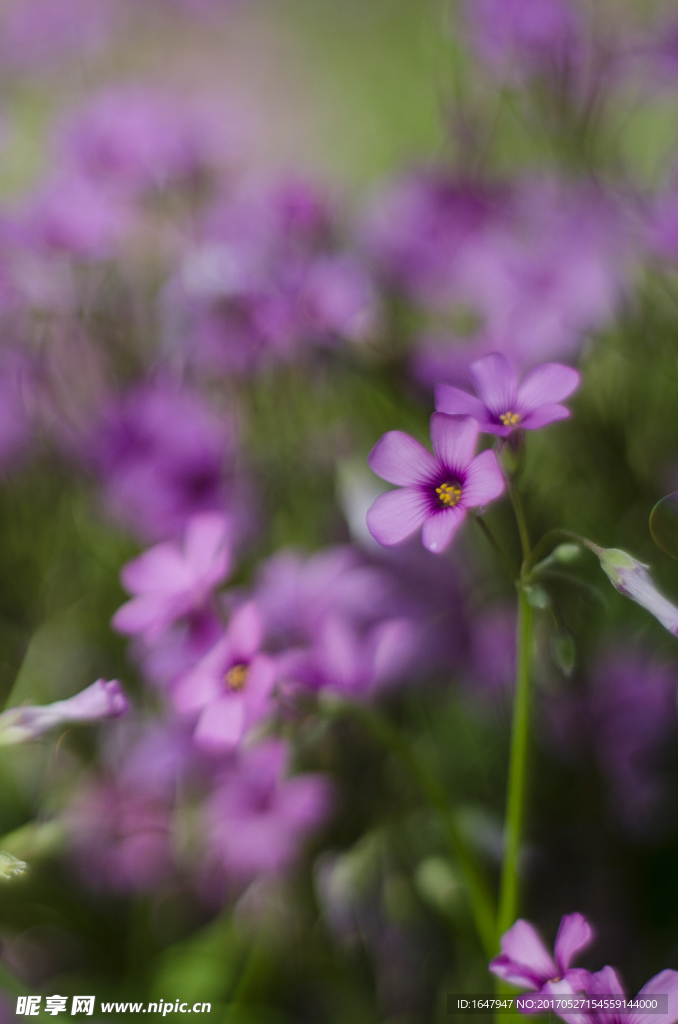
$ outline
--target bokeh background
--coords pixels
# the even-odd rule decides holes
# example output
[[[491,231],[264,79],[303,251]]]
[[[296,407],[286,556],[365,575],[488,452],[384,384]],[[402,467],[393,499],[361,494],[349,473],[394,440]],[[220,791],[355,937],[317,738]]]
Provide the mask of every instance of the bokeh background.
[[[490,351],[503,351],[520,370],[552,359],[578,366],[583,383],[571,401],[572,417],[527,437],[518,480],[533,537],[562,526],[648,562],[663,593],[678,600],[678,567],[651,539],[647,518],[658,500],[678,487],[678,9],[673,3],[386,0],[4,0],[0,14],[0,682],[7,707],[67,698],[100,677],[121,679],[132,706],[123,718],[0,749],[0,847],[30,866],[0,886],[0,975],[7,1021],[20,994],[96,994],[98,999],[210,1001],[211,1019],[248,1024],[406,1024],[445,1021],[447,993],[493,990],[461,877],[440,822],[395,756],[360,720],[331,713],[332,699],[349,696],[385,717],[439,778],[476,860],[495,888],[501,859],[515,632],[515,585],[471,521],[443,556],[426,553],[417,537],[394,549],[380,549],[365,530],[365,510],[384,486],[365,466],[369,450],[385,430],[406,430],[426,443],[435,382],[468,386],[468,364]],[[538,599],[534,712],[522,913],[551,940],[562,914],[580,910],[598,934],[584,966],[616,965],[632,993],[663,967],[678,968],[678,640],[614,589],[585,554],[544,576]],[[180,542],[191,516],[206,511],[229,517],[233,569],[214,607],[224,621],[249,597],[259,602],[267,653],[303,652],[281,675],[275,712],[238,762],[199,751],[173,696],[177,682],[211,647],[223,627],[210,610],[149,641],[116,633],[110,619],[126,598],[120,568],[153,543]],[[285,743],[289,776],[308,780],[309,806],[271,820],[237,861],[232,844],[285,786],[252,796],[271,766],[255,758],[268,736]],[[515,559],[520,549],[508,506],[500,500],[485,518]],[[380,670],[374,651],[386,636],[390,663]]]

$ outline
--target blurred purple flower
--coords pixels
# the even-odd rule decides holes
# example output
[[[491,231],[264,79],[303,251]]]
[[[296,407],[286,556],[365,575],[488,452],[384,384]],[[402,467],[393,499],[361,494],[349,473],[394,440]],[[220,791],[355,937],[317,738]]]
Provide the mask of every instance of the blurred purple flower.
[[[332,344],[339,340],[359,341],[372,331],[377,316],[375,291],[363,266],[355,256],[336,250],[332,243],[330,211],[324,197],[309,185],[291,180],[266,187],[250,185],[214,205],[206,214],[198,244],[186,253],[179,275],[167,288],[164,297],[166,335],[172,345],[181,345],[197,362],[228,372],[251,372],[272,361],[288,359],[309,343]]]
[[[313,640],[322,621],[330,613],[352,621],[364,621],[380,617],[389,589],[389,581],[384,573],[364,563],[354,548],[345,546],[328,548],[308,557],[292,550],[279,551],[264,564],[260,571],[256,591],[257,602],[269,633],[282,645],[288,646]]]
[[[494,452],[487,450],[473,458],[479,426],[471,417],[460,420],[435,412],[431,418],[431,436],[434,452],[433,456],[413,438],[399,431],[392,431],[384,435],[371,451],[367,461],[373,471],[387,481],[402,486],[399,490],[387,492],[376,499],[367,514],[368,527],[376,540],[387,546],[397,544],[423,526],[422,542],[429,551],[440,553],[449,545],[466,515],[467,510],[488,503],[504,491],[504,482]]]
[[[268,740],[239,755],[236,769],[228,775],[209,800],[207,807],[207,822],[210,856],[237,880],[247,880],[263,873],[276,873],[285,870],[297,855],[303,838],[326,818],[330,805],[330,786],[322,775],[307,774],[285,779],[288,752],[284,741]]]
[[[121,240],[128,233],[133,222],[130,209],[108,191],[81,176],[61,175],[43,185],[37,192],[24,199],[15,217],[18,231],[22,233],[24,245],[59,253],[65,253],[80,259],[107,259],[114,255]]]
[[[280,676],[291,684],[298,683],[316,689],[326,689],[344,698],[360,700],[373,697],[381,689],[404,676],[412,666],[413,656],[416,650],[417,634],[415,624],[409,619],[387,619],[362,634],[339,616],[329,614],[318,628],[314,644],[307,650],[292,650],[281,655],[277,661]]]
[[[93,182],[133,195],[195,181],[218,164],[229,148],[228,131],[208,110],[189,103],[182,97],[160,91],[140,83],[125,83],[111,87],[96,95],[62,121],[58,131],[58,144],[65,166]]]
[[[641,835],[654,823],[665,804],[666,793],[661,768],[661,760],[678,729],[676,706],[677,678],[674,670],[668,666],[654,662],[640,652],[623,647],[605,659],[597,666],[586,705],[596,757],[610,788],[609,802],[614,813],[636,834]]]
[[[176,682],[195,666],[214,646],[223,635],[223,625],[218,615],[211,608],[203,608],[172,626],[152,641],[138,636],[132,645],[132,655],[139,665],[144,679],[163,690],[171,690]]]
[[[225,579],[230,569],[231,553],[230,537],[231,531],[228,519],[216,513],[204,513],[190,517],[187,523],[182,548],[174,542],[160,543],[123,567],[121,578],[124,586],[134,597],[115,613],[111,624],[120,632],[128,634],[140,634],[150,641],[156,639],[174,622],[202,609],[218,584]]]
[[[0,745],[23,743],[37,738],[53,728],[73,723],[91,723],[124,715],[128,709],[128,702],[118,681],[99,679],[84,690],[70,698],[39,706],[26,705],[8,709],[0,715]]]
[[[181,536],[190,517],[201,512],[234,513],[234,533],[242,523],[232,471],[234,444],[231,421],[225,416],[219,416],[196,391],[167,379],[141,384],[110,404],[89,446],[103,480],[105,505],[110,513],[137,531],[142,538],[152,540]]]
[[[145,791],[136,778],[131,785],[120,785],[110,780],[90,781],[82,787],[67,810],[65,820],[69,836],[69,852],[79,872],[93,888],[123,893],[155,889],[170,876],[172,869],[172,846],[170,806],[164,799]]]
[[[490,962],[488,970],[506,982],[533,991],[550,991],[551,984],[564,981],[576,988],[584,985],[589,973],[583,969],[571,968],[572,960],[593,941],[593,932],[585,918],[580,913],[573,913],[562,917],[556,938],[553,957],[548,951],[536,929],[527,921],[520,919],[501,937],[501,953]]]
[[[33,75],[51,70],[65,59],[80,58],[99,52],[108,44],[118,23],[120,5],[113,0],[12,0],[3,10],[0,20],[0,59],[5,69],[17,70]]]
[[[476,419],[481,431],[507,437],[517,426],[523,429],[535,429],[570,416],[569,410],[559,403],[576,389],[580,381],[579,374],[572,368],[558,364],[543,364],[532,369],[518,387],[515,370],[501,353],[493,353],[470,365],[469,372],[479,398],[475,398],[464,391],[442,383],[436,387],[436,410],[450,415],[471,416]]]
[[[498,696],[513,688],[515,669],[516,645],[516,610],[511,606],[500,604],[481,609],[472,616],[469,623],[470,639],[470,663],[469,667],[472,678],[474,692],[478,689],[489,696]]]
[[[554,73],[563,70],[579,59],[581,52],[581,26],[576,9],[566,0],[467,0],[466,15],[471,28],[475,47],[483,59],[493,67],[503,70],[509,69],[517,73]]]
[[[195,743],[203,749],[217,753],[236,749],[253,725],[257,724],[272,708],[271,695],[276,679],[277,669],[273,659],[260,652],[263,630],[262,620],[256,604],[251,600],[234,611],[225,634],[200,662],[180,680],[173,692],[173,700],[180,713],[188,715],[199,715],[194,734]]]
[[[521,367],[551,358],[575,355],[583,343],[584,333],[600,326],[613,314],[628,278],[634,250],[628,211],[601,189],[587,182],[569,183],[555,179],[522,179],[510,186],[470,186],[438,171],[418,174],[394,186],[378,200],[368,228],[368,245],[392,283],[436,315],[462,313],[472,329],[474,317],[478,324],[470,338],[451,339],[446,353],[444,346],[427,344],[423,353],[415,356],[415,369],[424,382],[464,383],[465,363],[493,351],[500,351]],[[426,364],[431,358],[438,362],[434,374]],[[451,361],[448,374],[444,359]]]

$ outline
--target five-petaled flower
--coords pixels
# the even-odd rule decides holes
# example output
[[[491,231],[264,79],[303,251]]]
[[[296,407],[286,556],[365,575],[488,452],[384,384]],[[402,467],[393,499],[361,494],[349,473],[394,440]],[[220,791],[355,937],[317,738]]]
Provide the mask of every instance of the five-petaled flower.
[[[399,485],[401,489],[381,494],[367,512],[367,526],[377,541],[386,546],[396,545],[422,527],[422,542],[429,551],[438,553],[447,547],[464,519],[468,509],[480,506],[499,496],[504,488],[504,481],[494,452],[487,450],[474,457],[479,427],[473,418],[459,420],[440,413],[433,413],[430,426],[434,456],[411,436],[399,431],[388,432],[377,442],[367,458],[372,470],[388,482]]]
[[[469,373],[478,397],[446,384],[438,384],[435,390],[436,410],[451,415],[472,417],[477,420],[482,431],[506,437],[516,428],[535,429],[568,417],[571,413],[560,402],[574,392],[580,381],[579,373],[570,367],[553,363],[546,363],[532,369],[518,386],[515,370],[501,353],[492,353],[469,365]]]
[[[260,652],[263,629],[261,617],[255,602],[251,601],[244,604],[233,613],[225,634],[191,671],[187,673],[179,683],[173,695],[178,711],[188,714],[199,712],[194,738],[199,747],[216,753],[236,749],[248,730],[270,710],[270,695],[276,680],[276,665],[272,658]]]
[[[529,922],[519,919],[501,938],[501,953],[490,962],[489,970],[505,982],[533,991],[550,991],[550,986],[564,981],[572,986],[574,992],[590,977],[585,969],[571,968],[570,964],[577,954],[589,946],[593,939],[593,931],[584,917],[577,912],[562,917],[556,937],[553,957],[548,951],[540,935]]]

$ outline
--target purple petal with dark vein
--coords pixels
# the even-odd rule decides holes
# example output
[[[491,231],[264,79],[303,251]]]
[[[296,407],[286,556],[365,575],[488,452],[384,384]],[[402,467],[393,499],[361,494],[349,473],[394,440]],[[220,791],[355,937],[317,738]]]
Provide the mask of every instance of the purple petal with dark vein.
[[[488,419],[487,409],[479,399],[460,389],[446,384],[438,384],[435,388],[435,403],[436,411],[451,415],[471,416],[481,424],[481,430]]]
[[[376,540],[385,546],[391,546],[399,543],[413,533],[422,525],[430,508],[430,498],[418,488],[404,488],[380,495],[368,510],[366,520],[369,531]]]
[[[580,376],[578,372],[570,367],[554,363],[548,363],[536,367],[527,374],[518,388],[517,396],[518,402],[518,411],[525,415],[533,411],[543,405],[559,403],[574,392],[580,383]]]
[[[431,437],[434,453],[441,464],[453,474],[457,473],[461,475],[472,460],[475,450],[479,430],[477,421],[470,417],[460,420],[442,413],[434,413],[431,417],[430,425]]]
[[[563,405],[554,404],[550,405],[544,405],[528,415],[519,425],[525,429],[537,429],[554,422],[568,418],[571,414],[569,409]]]
[[[495,417],[509,411],[514,411],[517,403],[517,381],[515,371],[506,358],[500,353],[492,353],[469,365],[469,374],[479,397]]]
[[[444,509],[434,512],[426,518],[422,532],[422,543],[427,550],[437,554],[441,552],[448,547],[466,515],[465,509],[460,506]]]
[[[372,449],[367,458],[368,464],[374,473],[390,483],[406,487],[411,485],[431,482],[439,472],[435,460],[429,451],[408,434],[400,431],[391,431],[382,436]]]
[[[505,482],[494,452],[490,450],[486,450],[475,457],[466,471],[464,484],[462,490],[461,503],[463,507],[472,508],[482,505],[498,497],[504,492]]]

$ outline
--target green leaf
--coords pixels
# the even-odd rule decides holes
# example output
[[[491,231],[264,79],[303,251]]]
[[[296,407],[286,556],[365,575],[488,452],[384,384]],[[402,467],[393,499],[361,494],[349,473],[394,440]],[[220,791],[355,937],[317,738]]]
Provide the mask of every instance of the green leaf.
[[[678,560],[678,492],[674,492],[661,499],[655,506],[650,515],[649,523],[650,531],[655,542],[663,551],[673,558]]]

